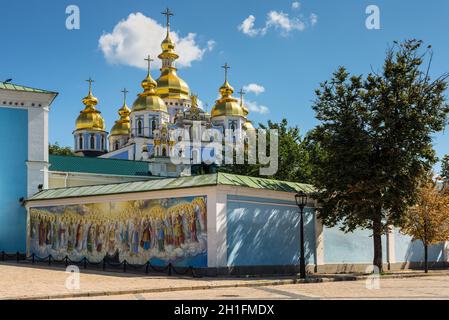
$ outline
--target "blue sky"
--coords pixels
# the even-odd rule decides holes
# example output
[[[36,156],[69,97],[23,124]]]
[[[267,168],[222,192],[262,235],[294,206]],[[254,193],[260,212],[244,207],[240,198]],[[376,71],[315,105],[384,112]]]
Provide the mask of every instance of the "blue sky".
[[[181,56],[187,56],[179,73],[188,83],[190,87],[210,109],[217,96],[217,91],[223,80],[223,72],[220,66],[227,61],[231,66],[229,78],[236,91],[241,87],[252,83],[263,87],[265,91],[259,94],[248,93],[246,97],[255,109],[265,106],[269,113],[251,112],[249,117],[256,123],[287,118],[292,125],[298,125],[304,133],[317,125],[311,106],[315,89],[341,64],[354,73],[365,73],[380,67],[388,44],[406,38],[419,38],[432,45],[435,53],[432,74],[437,75],[449,71],[449,2],[444,0],[423,1],[299,0],[299,8],[292,8],[293,1],[281,0],[247,0],[243,1],[179,0],[78,1],[50,0],[8,1],[0,0],[1,13],[2,49],[0,64],[0,80],[11,78],[16,83],[60,92],[53,105],[50,116],[50,141],[72,146],[72,132],[75,120],[82,107],[81,99],[87,94],[87,84],[84,80],[90,77],[95,78],[94,93],[100,100],[99,106],[110,129],[117,117],[117,112],[122,100],[120,91],[124,86],[130,91],[127,105],[131,105],[140,88],[140,81],[145,77],[145,70],[132,65],[140,65],[147,52],[136,52],[145,44],[136,47],[131,41],[131,54],[125,49],[105,56],[105,50],[111,42],[99,46],[101,36],[111,34],[109,39],[113,44],[119,34],[114,34],[113,29],[122,20],[126,31],[135,26],[129,18],[130,14],[142,13],[140,22],[152,26],[154,30],[130,30],[132,36],[150,39],[152,48],[161,41],[155,35],[166,20],[160,13],[168,6],[176,14],[172,21],[172,29],[185,44],[186,52],[176,49]],[[380,8],[381,30],[369,30],[365,27],[366,7],[373,3]],[[67,30],[65,26],[67,5],[78,5],[81,15],[81,30]],[[449,152],[449,136],[443,133],[435,136],[435,146],[440,156]],[[239,27],[250,16],[254,17],[253,32],[244,33]],[[153,77],[157,79],[158,71],[153,69]],[[269,21],[269,12],[277,14]],[[312,13],[316,18],[316,23],[312,23]]]

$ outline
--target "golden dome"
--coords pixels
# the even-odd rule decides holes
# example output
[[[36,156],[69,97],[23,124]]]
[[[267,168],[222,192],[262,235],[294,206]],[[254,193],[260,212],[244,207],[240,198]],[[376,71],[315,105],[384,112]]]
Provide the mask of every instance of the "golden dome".
[[[91,83],[89,86],[89,92],[87,96],[83,98],[82,102],[85,106],[84,110],[81,111],[76,121],[76,130],[83,130],[102,131],[106,131],[104,120],[102,116],[100,111],[98,111],[95,107],[98,103],[98,99],[92,95],[91,88]]]
[[[169,16],[167,16],[167,31],[165,39],[161,42],[162,53],[158,56],[162,61],[161,75],[157,80],[157,87],[156,92],[161,98],[178,99],[182,99],[189,100],[190,96],[190,91],[189,87],[185,81],[177,75],[177,70],[173,63],[180,57],[174,52],[175,44],[170,36],[170,29]],[[168,10],[166,14],[172,15]]]
[[[117,136],[126,135],[126,136],[130,134],[130,118],[129,116],[131,111],[128,107],[126,103],[126,101],[125,100],[123,105],[118,111],[120,118],[121,119],[117,120],[111,130],[110,136]]]
[[[149,111],[164,112],[168,113],[167,107],[164,101],[157,95],[156,90],[157,84],[155,80],[151,77],[150,70],[150,63],[151,59],[149,59],[148,72],[147,77],[142,81],[141,85],[144,91],[138,95],[138,97],[133,104],[132,111]]]
[[[225,82],[219,89],[221,96],[221,98],[217,100],[211,112],[212,117],[226,116],[230,116],[245,117],[244,109],[240,105],[237,99],[232,97],[234,90],[230,85],[226,79]]]
[[[172,67],[164,69],[163,67],[161,70],[161,76],[157,80],[157,87],[156,91],[158,95],[162,98],[181,99],[189,100],[190,95],[190,91],[189,87],[185,81],[177,75],[176,70]]]
[[[249,120],[248,120],[244,123],[243,128],[246,130],[255,130],[255,129],[251,121]]]

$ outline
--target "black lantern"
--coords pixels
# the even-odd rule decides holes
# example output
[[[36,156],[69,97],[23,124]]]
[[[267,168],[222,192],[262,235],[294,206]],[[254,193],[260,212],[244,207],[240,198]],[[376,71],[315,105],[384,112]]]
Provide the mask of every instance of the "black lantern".
[[[304,208],[306,206],[308,197],[306,193],[302,191],[299,191],[295,196],[296,203],[299,208]]]
[[[300,229],[301,227],[300,234],[300,278],[305,280],[306,276],[305,253],[304,242],[304,209],[307,203],[308,198],[307,194],[303,191],[301,190],[295,195],[295,199],[296,203],[300,210]]]

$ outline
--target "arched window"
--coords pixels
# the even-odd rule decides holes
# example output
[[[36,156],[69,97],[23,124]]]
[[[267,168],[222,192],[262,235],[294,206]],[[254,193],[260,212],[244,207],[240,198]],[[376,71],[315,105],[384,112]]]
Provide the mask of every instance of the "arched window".
[[[80,150],[84,149],[83,142],[83,137],[81,134],[79,137],[79,147],[78,149]]]
[[[105,148],[105,139],[103,136],[101,139],[101,150],[103,151]]]
[[[90,149],[94,150],[95,148],[95,137],[96,136],[92,135],[90,137]]]
[[[151,134],[153,134],[153,130],[157,129],[156,128],[156,121],[154,118],[151,122]]]
[[[119,141],[116,141],[114,146],[114,150],[118,150],[119,148]]]
[[[164,147],[162,150],[162,156],[165,157],[167,156],[166,152],[166,148]]]
[[[142,121],[143,120],[139,119],[137,125],[137,131],[139,136],[143,135],[143,130]]]

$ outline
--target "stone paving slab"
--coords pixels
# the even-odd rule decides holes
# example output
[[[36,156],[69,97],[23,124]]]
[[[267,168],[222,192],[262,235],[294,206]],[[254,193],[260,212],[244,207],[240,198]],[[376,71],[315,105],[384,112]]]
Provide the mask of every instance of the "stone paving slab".
[[[449,300],[449,275],[438,276],[425,277],[387,278],[381,278],[378,288],[371,288],[366,285],[366,281],[332,281],[321,283],[310,283],[306,285],[300,284],[288,284],[280,286],[268,286],[225,288],[221,288],[211,289],[204,292],[184,291],[175,291],[155,293],[130,294],[124,295],[98,297],[76,298],[74,299],[88,300],[93,299],[116,300],[157,300],[161,299],[168,300],[237,300],[241,299],[250,300],[320,300],[324,299],[329,300],[346,300],[350,299],[375,300],[396,300],[400,299],[415,300]]]
[[[176,277],[145,275],[138,275],[126,273],[115,273],[80,269],[80,290],[68,290],[65,285],[68,275],[62,267],[39,266],[2,263],[0,267],[0,284],[0,299],[54,299],[113,296],[132,294],[145,294],[178,291],[207,290],[241,287],[261,287],[287,285],[291,285],[304,282],[311,283],[321,282],[320,283],[340,281],[361,280],[368,278],[363,275],[328,275],[324,276],[314,275],[305,281],[301,281],[293,277],[272,277],[258,278],[254,277],[248,278],[239,277],[227,278],[223,277],[209,278]],[[411,277],[422,277],[424,273],[412,272],[406,272],[384,275],[381,279]],[[432,276],[449,275],[449,271],[436,271],[428,274]]]

